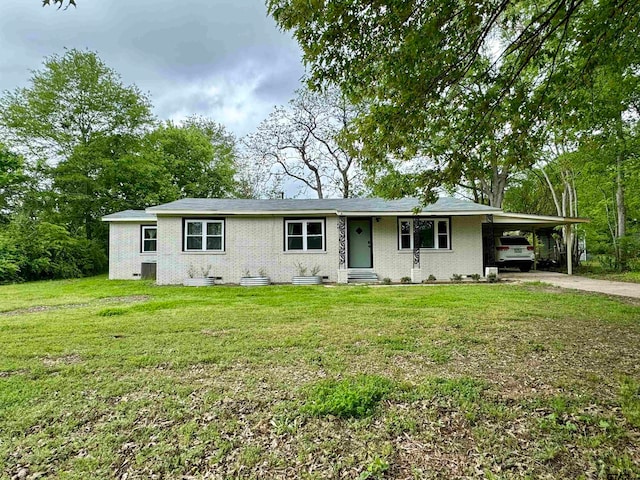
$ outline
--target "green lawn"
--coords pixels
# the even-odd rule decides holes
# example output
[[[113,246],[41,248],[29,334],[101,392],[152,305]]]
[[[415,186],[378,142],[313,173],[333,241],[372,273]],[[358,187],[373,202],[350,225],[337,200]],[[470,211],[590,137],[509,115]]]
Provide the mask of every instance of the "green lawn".
[[[635,269],[630,271],[620,272],[613,271],[603,265],[597,260],[591,260],[583,263],[575,269],[579,275],[600,279],[633,283],[640,283],[640,271],[637,264]]]
[[[452,478],[480,476],[491,478],[630,478],[640,475],[640,306],[629,301],[564,291],[543,285],[467,285],[392,287],[214,287],[208,288],[158,287],[146,282],[122,282],[95,278],[0,287],[0,479],[22,474],[72,478],[202,478]]]
[[[633,283],[640,283],[640,271],[628,271],[630,272],[613,273],[615,272],[603,273],[605,272],[595,273],[590,273],[586,275],[595,278],[607,280],[618,281]]]

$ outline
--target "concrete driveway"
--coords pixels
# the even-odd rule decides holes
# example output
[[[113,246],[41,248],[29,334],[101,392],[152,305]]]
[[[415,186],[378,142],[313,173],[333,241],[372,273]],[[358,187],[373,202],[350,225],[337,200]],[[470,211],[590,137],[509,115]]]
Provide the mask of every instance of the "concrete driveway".
[[[541,281],[562,288],[573,289],[591,292],[596,292],[611,295],[635,298],[640,298],[640,284],[594,279],[573,275],[571,276],[559,273],[542,271],[530,272],[500,271],[499,276],[504,279],[526,282]]]

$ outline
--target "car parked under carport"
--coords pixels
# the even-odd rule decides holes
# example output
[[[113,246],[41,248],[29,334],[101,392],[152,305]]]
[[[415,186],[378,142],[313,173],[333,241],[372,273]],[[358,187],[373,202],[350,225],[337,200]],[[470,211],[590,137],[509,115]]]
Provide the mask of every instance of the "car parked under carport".
[[[555,234],[575,236],[575,225],[590,222],[584,218],[549,216],[503,212],[491,215],[487,215],[487,219],[483,226],[483,259],[484,267],[499,267],[496,246],[496,238],[503,237],[506,232],[519,232],[521,236],[525,233],[531,233],[533,252],[538,250],[538,238],[543,239],[543,244],[547,249],[551,249],[555,242],[551,237]],[[560,258],[545,258],[546,263],[558,266],[566,265],[567,273],[573,274],[572,247],[572,242],[566,242],[566,249],[556,253],[567,259],[560,262]],[[536,271],[539,258],[534,258],[532,268]]]

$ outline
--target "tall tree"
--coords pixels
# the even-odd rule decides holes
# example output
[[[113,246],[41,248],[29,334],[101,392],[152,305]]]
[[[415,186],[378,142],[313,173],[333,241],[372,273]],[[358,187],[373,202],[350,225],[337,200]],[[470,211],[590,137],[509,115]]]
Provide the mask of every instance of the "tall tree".
[[[62,56],[56,55],[46,58],[42,69],[34,72],[30,80],[30,86],[6,93],[0,100],[0,124],[3,128],[10,146],[27,149],[25,153],[41,158],[56,159],[68,157],[78,145],[88,145],[95,135],[103,136],[139,134],[153,122],[149,99],[134,86],[125,86],[117,73],[101,61],[95,52],[72,49],[65,52]]]
[[[166,199],[174,200],[176,196],[171,186],[171,177],[162,163],[153,161],[142,154],[143,147],[139,138],[131,135],[118,135],[102,136],[94,135],[90,142],[76,146],[72,154],[49,169],[48,175],[51,180],[51,193],[48,205],[48,220],[65,226],[72,234],[90,239],[98,239],[106,244],[107,227],[99,218],[104,215],[115,211],[133,208],[143,208]]]
[[[458,1],[384,0],[373,2],[367,0],[310,2],[303,0],[267,0],[269,10],[281,27],[293,31],[304,52],[304,58],[310,70],[311,84],[317,88],[328,82],[337,84],[356,105],[363,102],[369,107],[358,123],[361,138],[367,148],[380,151],[378,156],[366,155],[382,164],[390,154],[397,159],[412,159],[423,154],[422,145],[433,140],[432,124],[450,125],[470,135],[481,133],[501,115],[501,104],[518,89],[518,81],[533,75],[537,108],[542,111],[552,102],[550,85],[569,90],[580,82],[578,75],[558,76],[560,63],[582,59],[582,70],[588,64],[609,62],[602,54],[615,49],[619,37],[638,37],[640,3],[621,0],[548,0],[533,2],[528,0],[508,1]],[[468,106],[471,122],[456,124],[446,114],[448,105],[464,104],[468,92],[464,85],[489,85],[492,93],[482,102]],[[462,173],[466,157],[460,156],[450,171]],[[442,177],[422,176],[427,188],[433,187]],[[534,100],[534,91],[528,91],[523,99]]]
[[[594,52],[586,46],[591,42],[597,42],[600,38],[591,32],[576,45],[570,54],[557,63],[556,71],[543,91],[555,100],[548,108],[554,143],[562,143],[565,151],[575,151],[575,158],[582,160],[577,170],[599,176],[601,186],[613,185],[615,201],[610,205],[608,200],[602,204],[614,215],[607,215],[617,266],[622,269],[626,267],[626,250],[629,221],[628,212],[629,196],[626,190],[637,191],[637,187],[628,178],[633,170],[634,160],[640,153],[637,142],[640,114],[640,22],[636,21],[610,41],[607,49]],[[594,29],[600,18],[585,18],[584,23]]]
[[[245,142],[246,147],[252,156],[278,178],[290,178],[316,193],[318,198],[337,195],[346,198],[358,193],[362,186],[359,169],[353,147],[351,133],[352,123],[358,111],[335,89],[329,89],[322,93],[314,93],[307,90],[299,90],[287,106],[276,107],[267,119],[260,124],[256,132],[246,137]]]
[[[530,92],[536,72],[531,68],[528,76],[519,79],[509,93],[496,108],[491,122],[479,122],[478,106],[483,105],[487,107],[493,103],[499,92],[492,84],[466,81],[451,89],[462,90],[465,95],[454,95],[452,102],[433,104],[428,107],[432,121],[425,125],[420,134],[414,135],[407,141],[407,146],[401,148],[400,162],[395,155],[389,162],[386,145],[370,140],[379,136],[374,132],[368,136],[369,144],[363,149],[368,153],[365,165],[370,173],[377,172],[371,180],[375,193],[384,196],[401,196],[412,193],[421,195],[425,201],[430,201],[433,190],[440,185],[451,191],[460,192],[478,202],[500,208],[511,177],[535,163],[543,147],[544,134],[539,113]],[[376,171],[382,166],[382,172],[390,170],[389,164],[394,169],[405,170],[404,188],[395,192],[396,183],[389,182]],[[495,76],[507,66],[493,67]],[[490,61],[487,57],[483,68],[489,68]],[[398,173],[394,171],[390,177],[398,179]]]
[[[56,55],[46,58],[42,69],[33,73],[28,87],[5,93],[0,100],[0,125],[7,141],[15,150],[23,152],[32,171],[41,174],[41,195],[31,195],[31,199],[40,199],[41,205],[29,209],[44,211],[58,223],[87,238],[104,238],[104,229],[99,220],[99,215],[106,213],[103,207],[118,197],[105,183],[105,169],[137,144],[142,135],[153,123],[150,102],[135,86],[125,86],[116,72],[107,66],[91,51],[68,50],[62,56]],[[131,178],[122,183],[127,184],[140,179],[142,175],[137,179]],[[153,170],[154,165],[149,164],[146,170]]]
[[[226,132],[224,127],[208,119],[197,117],[192,117],[179,126],[169,121],[160,126],[146,136],[144,142],[145,155],[149,163],[162,165],[168,174],[174,198],[195,197],[222,198],[235,196],[237,187],[235,176],[237,169],[236,163],[237,155],[234,136]]]
[[[99,217],[114,211],[129,209],[142,209],[152,205],[187,197],[228,197],[236,194],[234,140],[222,127],[204,119],[199,119],[181,126],[167,122],[140,138],[134,135],[94,136],[91,142],[76,146],[72,155],[61,161],[51,169],[52,187],[55,198],[53,217],[59,223],[66,225],[73,233],[91,238],[106,239],[107,228]]]

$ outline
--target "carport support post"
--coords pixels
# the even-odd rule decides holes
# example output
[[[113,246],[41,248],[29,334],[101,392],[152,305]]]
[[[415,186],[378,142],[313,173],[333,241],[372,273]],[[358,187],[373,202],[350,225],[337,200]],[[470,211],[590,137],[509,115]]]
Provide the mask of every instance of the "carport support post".
[[[573,242],[572,235],[572,225],[568,223],[566,230],[567,234],[566,243],[567,267],[567,275],[573,275],[572,252],[572,246]]]
[[[537,271],[537,243],[536,230],[537,229],[533,228],[533,238],[534,256],[534,260],[533,267],[534,271]]]

